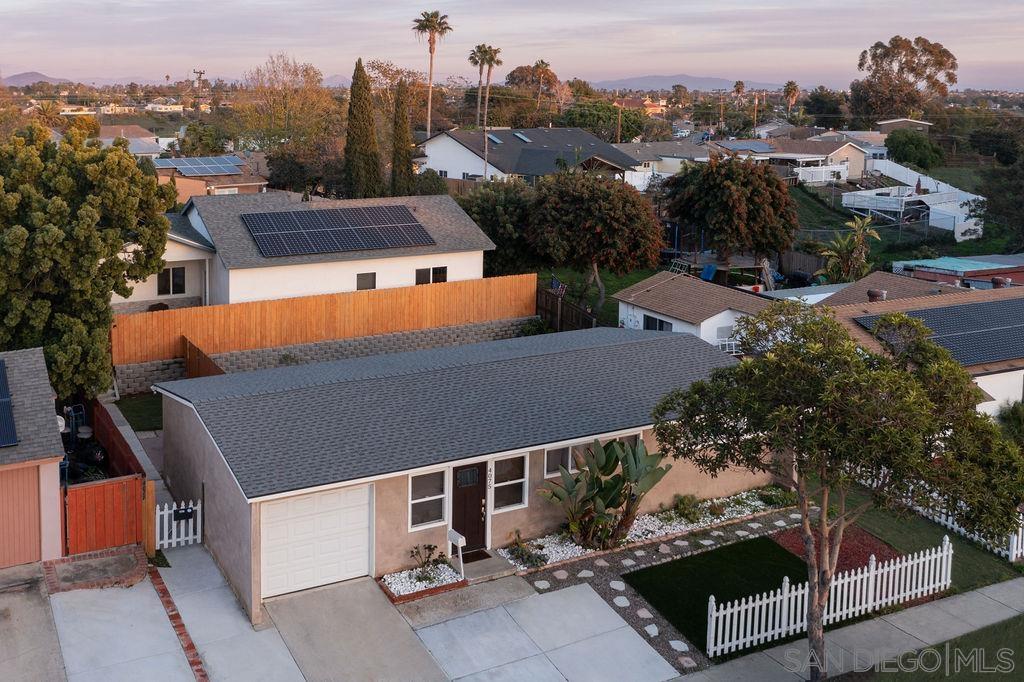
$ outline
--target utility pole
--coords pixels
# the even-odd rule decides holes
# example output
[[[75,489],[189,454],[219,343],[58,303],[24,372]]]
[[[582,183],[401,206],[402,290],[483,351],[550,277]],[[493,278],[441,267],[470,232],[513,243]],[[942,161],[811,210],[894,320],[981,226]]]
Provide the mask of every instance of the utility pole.
[[[206,72],[206,71],[202,69],[194,70],[193,69],[193,73],[196,77],[196,87],[201,94],[202,90],[202,80]]]
[[[621,134],[622,114],[622,110],[624,102],[620,102],[620,106],[617,106],[617,124],[616,139],[616,143],[621,143]],[[620,99],[619,98],[619,94],[617,89],[616,92],[616,100]]]
[[[719,132],[720,134],[721,129],[724,129],[724,92],[720,92],[719,98],[720,100],[719,104],[720,104]]]
[[[758,93],[754,92],[754,99],[753,122],[753,127],[755,130],[755,137],[756,135],[757,120],[758,104]]]

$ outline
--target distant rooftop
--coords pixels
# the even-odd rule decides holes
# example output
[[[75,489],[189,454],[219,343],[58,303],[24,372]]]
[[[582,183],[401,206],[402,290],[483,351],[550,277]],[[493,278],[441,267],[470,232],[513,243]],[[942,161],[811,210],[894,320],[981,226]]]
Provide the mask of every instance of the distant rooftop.
[[[1003,270],[1011,268],[1024,266],[1024,255],[982,255],[980,256],[963,257],[943,256],[938,258],[897,261],[893,263],[893,270],[922,268],[943,271],[960,275],[981,271]]]

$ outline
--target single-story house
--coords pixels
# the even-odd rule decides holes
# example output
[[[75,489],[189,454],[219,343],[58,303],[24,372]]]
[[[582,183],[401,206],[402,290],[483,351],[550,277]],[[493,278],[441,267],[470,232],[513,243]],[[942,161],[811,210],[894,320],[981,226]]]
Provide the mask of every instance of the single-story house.
[[[141,312],[156,304],[179,307],[233,303],[483,278],[483,253],[495,246],[449,195],[379,198],[375,199],[303,202],[286,192],[192,197],[179,214],[171,214],[164,271],[138,284],[129,298],[113,297],[115,312]]]
[[[477,180],[485,177],[494,180],[519,178],[531,183],[540,177],[559,172],[564,167],[579,167],[591,171],[620,177],[628,170],[637,165],[636,160],[585,130],[578,128],[523,128],[519,129],[489,128],[486,134],[488,141],[488,167],[485,174],[483,167],[484,143],[484,131],[455,129],[438,133],[424,141],[421,145],[427,158],[422,167],[432,169],[445,178]]]
[[[690,275],[663,271],[614,294],[613,298],[618,301],[620,326],[629,329],[637,329],[680,332],[691,334],[728,352],[734,352],[736,345],[733,337],[736,320],[744,316],[758,313],[770,304],[770,300],[748,291],[708,282]]]
[[[537,495],[538,488],[562,466],[571,466],[573,448],[585,448],[596,439],[642,439],[649,448],[659,448],[652,434],[652,410],[661,397],[735,361],[690,335],[599,328],[578,331],[161,383],[153,388],[163,395],[165,478],[178,499],[203,498],[205,541],[254,623],[263,619],[260,606],[265,598],[362,576],[376,576],[413,566],[408,553],[416,545],[433,544],[450,554],[447,532],[452,528],[466,538],[465,551],[506,546],[516,529],[529,538],[555,531],[564,520],[559,508]],[[771,476],[729,470],[712,479],[685,462],[674,462],[671,471],[645,499],[642,511],[649,512],[681,493],[714,498],[767,484]]]
[[[989,254],[963,257],[945,256],[936,258],[899,261],[893,262],[893,272],[909,276],[916,279],[975,288],[991,288],[993,278],[1001,278],[1006,283],[1024,283],[1024,254]]]
[[[875,292],[880,300],[895,300],[909,298],[917,298],[956,292],[956,288],[936,283],[882,271],[874,271],[853,283],[847,284],[827,298],[819,302],[821,305],[834,307],[842,305],[868,302],[873,298],[868,292]]]
[[[61,516],[63,503],[59,467],[65,455],[54,405],[55,395],[49,381],[42,348],[29,349],[0,352],[0,568],[59,558],[62,554]]]
[[[784,178],[795,178],[809,184],[820,184],[834,180],[858,180],[863,177],[868,156],[863,148],[847,140],[836,140],[820,141],[780,137],[767,140],[728,140],[710,142],[709,146],[726,155],[731,154],[761,162],[767,162],[776,168]]]
[[[843,323],[857,342],[871,350],[880,350],[880,345],[869,332],[880,315],[892,312],[901,312],[921,320],[933,332],[932,341],[948,350],[956,361],[961,363],[984,393],[986,399],[978,405],[978,411],[994,415],[1003,405],[1024,399],[1024,287],[987,290],[953,290],[949,293],[884,301],[853,303],[833,308],[836,318]]]
[[[907,129],[928,134],[933,124],[931,123],[910,118],[897,118],[879,121],[876,124],[878,132],[887,134],[895,130],[902,129]]]
[[[679,172],[685,162],[706,162],[709,157],[708,146],[704,144],[702,135],[695,134],[684,138],[665,141],[613,144],[615,148],[635,159],[637,164],[625,174],[625,180],[639,189],[645,190],[653,177],[668,177]]]
[[[666,111],[667,107],[664,101],[655,101],[647,97],[643,98],[633,97],[623,97],[621,98],[615,98],[612,103],[615,107],[629,110],[640,111],[650,116],[662,116]]]
[[[839,141],[851,142],[865,151],[868,159],[888,159],[888,150],[885,144],[887,134],[874,131],[837,131],[833,130],[807,139],[814,141],[828,141],[832,142]]]
[[[184,204],[192,197],[206,195],[250,194],[265,192],[268,184],[268,179],[255,168],[254,164],[236,155],[231,154],[208,157],[181,157],[156,159],[158,182],[164,184],[174,181],[178,197],[178,202]]]

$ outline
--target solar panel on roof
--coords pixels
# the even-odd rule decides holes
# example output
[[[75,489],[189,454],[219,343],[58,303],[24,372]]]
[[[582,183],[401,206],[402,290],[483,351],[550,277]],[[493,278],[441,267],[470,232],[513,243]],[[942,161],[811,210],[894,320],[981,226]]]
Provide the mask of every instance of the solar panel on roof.
[[[17,444],[18,440],[13,415],[13,410],[11,397],[10,393],[5,360],[0,359],[0,447],[8,447]]]
[[[403,205],[391,205],[290,211],[271,213],[241,214],[242,219],[264,257],[318,254],[432,245],[435,241],[407,207]]]

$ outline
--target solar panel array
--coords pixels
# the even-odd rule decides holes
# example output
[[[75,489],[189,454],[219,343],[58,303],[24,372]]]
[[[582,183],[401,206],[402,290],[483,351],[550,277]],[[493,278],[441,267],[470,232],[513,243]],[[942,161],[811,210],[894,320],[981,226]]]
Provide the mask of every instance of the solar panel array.
[[[154,159],[154,163],[157,168],[173,168],[184,176],[191,177],[210,175],[236,175],[242,173],[241,167],[245,163],[240,157],[232,155],[212,157],[191,157]]]
[[[436,243],[407,207],[403,205],[316,209],[268,213],[242,214],[241,218],[264,257],[290,256],[432,245]]]
[[[0,358],[0,447],[9,447],[17,444],[18,442],[13,415],[12,403],[7,374],[5,361]]]

